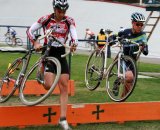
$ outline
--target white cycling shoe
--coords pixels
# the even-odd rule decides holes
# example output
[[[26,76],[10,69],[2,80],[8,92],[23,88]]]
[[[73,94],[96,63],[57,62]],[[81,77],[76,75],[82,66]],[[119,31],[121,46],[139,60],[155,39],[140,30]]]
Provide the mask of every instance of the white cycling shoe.
[[[69,126],[67,120],[62,120],[64,121],[59,121],[59,125],[64,129],[62,130],[72,130]]]

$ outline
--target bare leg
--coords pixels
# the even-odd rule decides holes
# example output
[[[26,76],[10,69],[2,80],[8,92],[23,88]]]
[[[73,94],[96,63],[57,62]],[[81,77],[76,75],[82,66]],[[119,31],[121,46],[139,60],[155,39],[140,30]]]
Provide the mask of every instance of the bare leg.
[[[127,71],[125,75],[126,79],[124,85],[124,90],[122,94],[122,97],[126,95],[128,93],[133,82],[134,75],[133,75],[132,71]]]
[[[12,39],[13,46],[14,45],[15,47],[16,43],[16,40],[14,36]]]
[[[44,75],[44,88],[47,90],[49,90],[52,84],[53,84],[54,78],[54,74],[50,72],[45,72]]]
[[[62,74],[60,77],[59,83],[58,83],[60,90],[61,95],[60,96],[60,100],[61,112],[60,117],[66,117],[67,108],[68,98],[68,87],[69,75],[67,74]]]
[[[66,117],[67,108],[68,98],[68,87],[69,75],[67,74],[61,74],[60,79],[58,83],[61,95],[60,93],[60,99],[61,113],[60,117]],[[54,80],[54,74],[49,72],[45,72],[45,74],[44,78],[45,84],[44,86],[47,91],[51,86]]]

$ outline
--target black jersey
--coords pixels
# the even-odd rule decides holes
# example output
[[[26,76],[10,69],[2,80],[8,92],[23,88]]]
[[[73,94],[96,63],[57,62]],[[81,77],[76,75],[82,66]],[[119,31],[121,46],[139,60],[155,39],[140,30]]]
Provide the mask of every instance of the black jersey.
[[[142,32],[135,34],[132,32],[132,29],[126,29],[124,30],[119,32],[118,35],[120,37],[126,38],[136,42],[138,43],[142,43],[147,44],[147,37],[145,33],[143,32]],[[124,54],[127,55],[131,56],[132,58],[136,60],[136,54],[133,53],[137,51],[138,51],[138,47],[137,46],[127,45],[129,44],[125,45],[124,46]]]
[[[122,31],[121,30],[118,34],[119,37],[123,37],[129,39],[138,43],[143,43],[147,44],[147,38],[146,33],[142,32],[135,34],[133,33],[131,27],[130,29],[126,29]]]

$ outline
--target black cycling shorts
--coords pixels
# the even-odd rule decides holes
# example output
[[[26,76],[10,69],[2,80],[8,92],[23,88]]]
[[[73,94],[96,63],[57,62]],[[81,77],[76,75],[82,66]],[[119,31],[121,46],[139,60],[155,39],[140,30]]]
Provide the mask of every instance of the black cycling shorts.
[[[53,57],[52,56],[56,58],[60,61],[61,67],[61,74],[69,74],[69,68],[66,57],[62,58],[61,55],[64,54],[65,54],[65,47],[54,47],[52,46],[50,50],[49,55],[49,56]],[[51,64],[52,63],[47,63],[45,68],[48,68],[44,70],[47,72],[49,72],[56,73],[56,69],[55,65]]]

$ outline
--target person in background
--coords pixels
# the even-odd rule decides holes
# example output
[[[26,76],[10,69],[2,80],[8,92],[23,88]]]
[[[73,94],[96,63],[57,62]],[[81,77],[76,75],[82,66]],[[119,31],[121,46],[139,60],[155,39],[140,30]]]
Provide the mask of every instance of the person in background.
[[[17,34],[15,30],[13,28],[9,27],[7,27],[7,33],[4,35],[7,36],[8,34],[11,35],[12,41],[15,46],[16,42],[16,34]]]
[[[88,40],[95,40],[96,37],[94,32],[92,31],[88,28],[87,27],[85,34],[85,39]],[[94,50],[95,48],[95,42],[93,41],[87,41],[86,44],[86,47],[90,47],[88,46],[87,45],[90,45],[91,47],[91,52],[93,48]]]
[[[105,29],[100,29],[100,31],[98,35],[97,36],[97,40],[105,40],[104,42],[98,41],[96,42],[98,47],[98,48],[102,49],[100,48],[104,48],[103,47],[106,43],[106,39],[107,39],[105,32]]]
[[[52,35],[58,40],[65,44],[68,38],[69,33],[70,34],[72,42],[71,49],[72,52],[76,50],[77,42],[78,41],[75,23],[74,19],[68,16],[66,16],[66,13],[69,7],[69,4],[67,0],[53,0],[52,4],[53,6],[53,10],[54,12],[48,15],[42,16],[38,21],[33,24],[32,25],[27,32],[29,38],[33,44],[35,49],[38,50],[43,46],[36,40],[34,33],[41,28],[43,28],[45,32],[51,28],[54,28],[54,32],[52,32]],[[50,50],[49,55],[50,56],[56,57],[60,62],[61,66],[61,75],[58,84],[60,91],[60,118],[59,123],[61,127],[65,130],[71,130],[71,129],[68,124],[66,116],[67,112],[68,92],[69,71],[69,69],[68,64],[66,58],[62,58],[61,55],[66,53],[65,52],[65,47],[55,41],[50,45],[52,45]],[[44,85],[45,89],[49,89],[54,79],[54,66],[48,64],[45,69],[44,76]],[[46,44],[47,43],[47,39],[45,39]]]
[[[89,39],[89,40],[94,39],[95,39],[95,33],[88,28],[86,30],[85,39]],[[87,37],[88,37],[89,38],[87,38]]]

